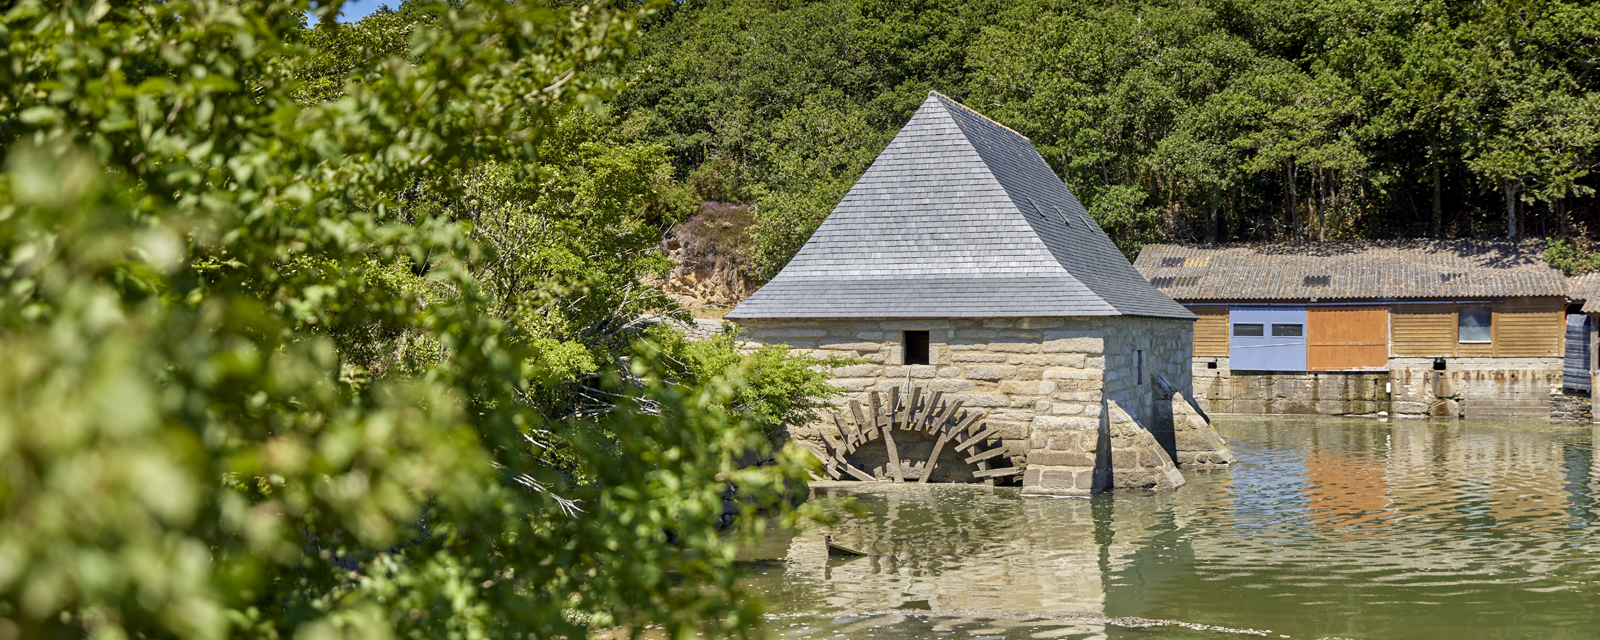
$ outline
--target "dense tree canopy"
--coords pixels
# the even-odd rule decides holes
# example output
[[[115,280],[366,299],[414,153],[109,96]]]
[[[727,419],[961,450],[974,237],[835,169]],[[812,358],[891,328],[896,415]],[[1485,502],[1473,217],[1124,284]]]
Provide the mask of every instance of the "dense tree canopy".
[[[779,269],[930,90],[945,92],[1027,136],[1126,251],[1154,241],[1288,241],[1420,236],[1476,237],[1515,233],[1589,238],[1600,231],[1593,167],[1600,156],[1600,5],[1563,1],[1307,0],[1025,0],[1021,2],[711,0],[688,2],[643,23],[642,52],[626,64],[617,110],[670,150],[679,174],[712,199],[738,199],[759,205],[755,250],[762,276]]]
[[[754,625],[760,605],[735,588],[723,497],[736,485],[748,508],[781,507],[805,466],[793,449],[775,453],[775,465],[741,468],[735,461],[765,451],[776,424],[806,419],[827,388],[812,361],[773,347],[745,357],[730,336],[694,345],[654,317],[675,313],[647,284],[664,266],[648,217],[672,192],[666,147],[628,135],[594,107],[610,96],[617,66],[630,49],[641,11],[493,0],[410,4],[354,25],[304,20],[307,2],[212,0],[135,3],[23,1],[9,3],[0,21],[0,256],[0,638],[333,637],[495,638],[581,636],[597,626],[657,624],[672,634],[738,632]]]

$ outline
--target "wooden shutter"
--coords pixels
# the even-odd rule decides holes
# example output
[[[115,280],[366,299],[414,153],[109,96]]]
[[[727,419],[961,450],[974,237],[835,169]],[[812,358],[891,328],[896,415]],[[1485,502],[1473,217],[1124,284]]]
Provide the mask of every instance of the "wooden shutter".
[[[1387,369],[1389,350],[1389,316],[1386,307],[1329,307],[1307,309],[1307,368],[1311,371],[1354,371]]]
[[[1493,328],[1494,332],[1494,357],[1544,357],[1559,356],[1563,354],[1565,326],[1564,299],[1551,297],[1547,298],[1512,298],[1494,308]]]
[[[1395,306],[1392,318],[1393,352],[1395,356],[1414,357],[1448,357],[1456,355],[1457,335],[1455,308],[1453,304],[1406,304]]]
[[[1229,355],[1229,308],[1221,305],[1197,306],[1188,309],[1200,317],[1194,327],[1194,357],[1225,357]]]

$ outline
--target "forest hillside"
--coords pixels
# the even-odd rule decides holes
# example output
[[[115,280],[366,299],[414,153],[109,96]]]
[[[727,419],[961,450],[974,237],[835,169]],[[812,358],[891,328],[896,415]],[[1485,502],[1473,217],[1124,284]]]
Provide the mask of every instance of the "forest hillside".
[[[1311,0],[821,0],[691,0],[672,5],[641,24],[640,50],[622,68],[623,90],[609,109],[618,126],[665,149],[673,166],[679,205],[664,223],[695,219],[699,202],[718,202],[711,215],[727,218],[728,204],[749,206],[739,243],[719,245],[758,283],[782,267],[932,89],[945,93],[1025,135],[1130,257],[1150,242],[1312,242],[1371,238],[1551,236],[1573,239],[1552,244],[1567,264],[1582,267],[1600,223],[1592,171],[1600,151],[1600,5],[1553,1]]]

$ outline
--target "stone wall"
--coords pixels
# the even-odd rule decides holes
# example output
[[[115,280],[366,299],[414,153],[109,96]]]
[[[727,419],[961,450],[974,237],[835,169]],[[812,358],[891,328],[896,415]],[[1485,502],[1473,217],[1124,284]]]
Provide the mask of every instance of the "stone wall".
[[[1551,417],[1551,422],[1592,423],[1593,419],[1590,393],[1582,390],[1565,390],[1561,393],[1552,396]]]
[[[1158,375],[1164,377],[1174,389],[1191,390],[1192,370],[1193,322],[1131,317],[1122,317],[1107,323],[1105,331],[1105,352],[1107,371],[1104,392],[1106,398],[1116,402],[1142,425],[1154,430],[1167,421],[1170,395],[1162,392],[1154,382]],[[1141,351],[1143,362],[1143,379],[1135,379],[1138,367]]]
[[[1208,413],[1343,415],[1372,415],[1389,410],[1389,394],[1385,386],[1390,374],[1383,372],[1369,372],[1285,373],[1232,375],[1227,357],[1195,358],[1192,368],[1194,394],[1197,404]]]
[[[1195,398],[1200,408],[1211,413],[1343,415],[1371,415],[1384,412],[1403,417],[1450,417],[1502,419],[1548,419],[1551,415],[1553,398],[1561,396],[1561,358],[1447,358],[1445,371],[1433,371],[1434,358],[1390,358],[1388,372],[1331,373],[1292,373],[1232,375],[1226,357],[1195,358],[1192,369]]]
[[[946,401],[962,400],[966,408],[983,412],[983,422],[994,428],[1007,452],[1003,457],[1013,466],[1024,466],[1034,450],[1046,458],[1087,453],[1091,466],[1096,455],[1103,401],[1114,400],[1143,425],[1155,418],[1157,374],[1179,388],[1188,388],[1192,322],[1115,316],[1090,318],[797,320],[741,319],[744,337],[754,342],[783,344],[821,356],[840,356],[861,361],[834,369],[831,383],[841,390],[835,402],[842,405],[852,398],[865,402],[866,391],[917,386],[943,393]],[[928,330],[930,365],[904,365],[903,330]],[[792,438],[821,450],[823,424],[791,428]],[[946,465],[941,462],[932,480],[957,480],[940,476]]]
[[[1048,444],[1030,452],[1023,490],[1024,495],[1041,495],[1087,497],[1107,488],[1173,490],[1186,483],[1169,454],[1153,435],[1115,401],[1107,398],[1102,405],[1101,419],[1094,429],[1066,429],[1044,433]],[[1036,441],[1042,435],[1035,432]]]
[[[1551,398],[1561,394],[1562,374],[1562,359],[1553,358],[1446,358],[1446,370],[1434,371],[1432,358],[1391,358],[1390,375],[1394,390],[1392,411],[1396,416],[1435,417],[1457,417],[1477,419],[1549,419],[1551,410]]]
[[[1234,460],[1225,442],[1210,424],[1208,418],[1198,410],[1194,404],[1180,392],[1174,392],[1170,403],[1174,426],[1174,462],[1186,468],[1228,468]]]

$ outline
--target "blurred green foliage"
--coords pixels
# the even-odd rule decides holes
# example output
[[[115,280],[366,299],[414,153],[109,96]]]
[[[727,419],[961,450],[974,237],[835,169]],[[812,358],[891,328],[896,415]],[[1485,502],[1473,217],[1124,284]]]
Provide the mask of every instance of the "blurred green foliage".
[[[732,541],[758,533],[760,518],[741,518],[733,538],[716,527],[731,482],[754,508],[784,508],[810,459],[765,437],[779,420],[804,420],[826,388],[813,362],[766,350],[745,358],[731,338],[689,346],[663,326],[646,329],[645,315],[672,310],[639,282],[664,267],[642,213],[672,197],[663,147],[629,138],[597,111],[634,36],[641,11],[488,0],[450,4],[415,2],[354,25],[336,25],[326,4],[314,26],[303,25],[307,2],[195,0],[160,3],[18,1],[0,18],[0,147],[6,171],[0,193],[0,638],[505,638],[585,635],[591,627],[658,625],[670,636],[744,634],[759,620],[759,602],[735,588]],[[736,462],[754,450],[774,464],[743,468]]]

